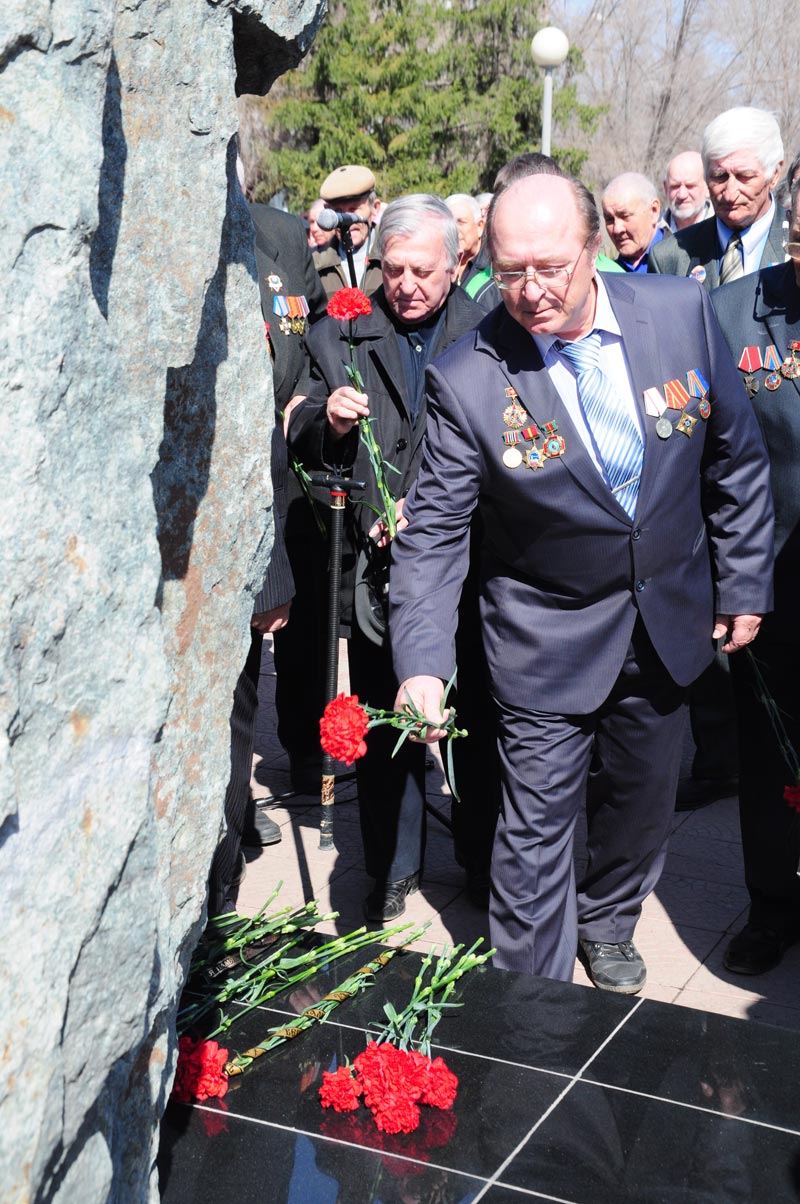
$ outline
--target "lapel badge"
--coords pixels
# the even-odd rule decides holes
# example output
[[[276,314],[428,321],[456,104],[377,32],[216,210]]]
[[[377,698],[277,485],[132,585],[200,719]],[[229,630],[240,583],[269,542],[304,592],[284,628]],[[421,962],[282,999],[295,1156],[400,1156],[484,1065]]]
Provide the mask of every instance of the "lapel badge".
[[[774,391],[778,389],[782,382],[782,376],[777,372],[770,372],[766,377],[764,383],[767,390]]]
[[[692,435],[698,420],[692,416],[684,413],[674,428],[689,437]]]
[[[689,394],[681,381],[677,378],[668,382],[663,385],[667,407],[672,409],[683,410],[689,402]]]
[[[265,279],[271,291],[278,292],[284,287],[281,279],[277,274],[272,273]]]
[[[775,344],[771,344],[763,351],[763,366],[766,371],[771,372],[775,372],[779,370],[781,365],[781,359]]]
[[[506,466],[511,469],[515,469],[521,465],[523,461],[523,455],[519,448],[515,446],[511,446],[506,449],[503,454],[503,461]]]
[[[707,274],[705,266],[701,264],[697,264],[689,271],[689,277],[701,284],[705,282]]]
[[[707,397],[703,397],[698,404],[698,413],[701,419],[706,420],[709,418],[711,411],[711,404]]]
[[[526,467],[533,470],[541,469],[544,465],[546,461],[542,450],[534,445],[524,453],[524,462]]]
[[[707,395],[709,391],[709,387],[708,383],[698,369],[692,369],[687,372],[687,386],[689,394],[693,398],[702,398]]]
[[[523,407],[515,399],[503,412],[503,419],[506,426],[515,429],[521,428],[528,417],[527,413]]]
[[[643,396],[646,414],[653,417],[660,418],[666,408],[667,403],[658,388],[654,387],[645,390]]]
[[[665,417],[661,417],[656,424],[656,432],[659,437],[664,440],[668,439],[671,436],[673,428],[672,424],[669,419]]]

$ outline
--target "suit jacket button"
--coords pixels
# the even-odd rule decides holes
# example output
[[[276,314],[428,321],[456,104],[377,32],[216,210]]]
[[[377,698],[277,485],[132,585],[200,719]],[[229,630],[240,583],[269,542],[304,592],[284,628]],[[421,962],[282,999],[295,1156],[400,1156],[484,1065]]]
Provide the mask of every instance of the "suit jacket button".
[[[632,531],[632,540],[638,540],[641,536],[641,529],[637,528]]]
[[[635,582],[635,588],[637,592],[642,592],[645,588],[646,582],[640,579]]]
[[[398,453],[406,449],[408,445],[408,441],[404,438],[397,439],[396,450]]]

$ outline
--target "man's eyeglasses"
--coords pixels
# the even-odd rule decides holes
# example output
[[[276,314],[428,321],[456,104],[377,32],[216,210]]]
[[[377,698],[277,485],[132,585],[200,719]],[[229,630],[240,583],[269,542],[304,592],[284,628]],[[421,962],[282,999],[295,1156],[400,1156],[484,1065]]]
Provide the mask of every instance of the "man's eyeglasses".
[[[523,270],[503,271],[494,272],[491,276],[501,291],[521,291],[531,281],[545,289],[567,285],[576,268],[581,256],[586,248],[585,242],[578,256],[573,265],[546,267],[538,269],[528,267]]]

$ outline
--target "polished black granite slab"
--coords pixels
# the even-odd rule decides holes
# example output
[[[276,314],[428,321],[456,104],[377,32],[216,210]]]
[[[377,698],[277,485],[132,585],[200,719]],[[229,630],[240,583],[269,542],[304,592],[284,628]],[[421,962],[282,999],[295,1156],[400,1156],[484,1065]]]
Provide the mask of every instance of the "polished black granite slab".
[[[381,1135],[365,1108],[345,1116],[320,1107],[317,1094],[323,1072],[354,1058],[381,1023],[387,998],[400,1008],[409,1000],[420,959],[414,954],[395,958],[363,996],[334,1010],[330,1020],[265,1056],[232,1084],[224,1100],[191,1106],[170,1104],[163,1123],[158,1167],[163,1204],[451,1204],[480,1200],[500,1204],[538,1198],[571,1204],[757,1202],[800,1201],[800,1033],[487,968],[475,970],[463,980],[454,998],[464,1005],[445,1015],[435,1032],[436,1048],[459,1079],[459,1095],[450,1113],[423,1107],[420,1127],[413,1135]],[[245,1049],[343,980],[366,959],[363,952],[340,959],[301,988],[241,1017],[221,1041],[233,1051]]]

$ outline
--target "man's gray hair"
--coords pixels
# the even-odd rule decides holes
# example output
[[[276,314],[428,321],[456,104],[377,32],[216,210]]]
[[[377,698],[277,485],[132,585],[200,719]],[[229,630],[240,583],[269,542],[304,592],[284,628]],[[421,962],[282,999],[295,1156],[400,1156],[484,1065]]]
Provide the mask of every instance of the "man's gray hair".
[[[377,249],[379,256],[383,257],[386,243],[394,237],[407,238],[429,230],[432,219],[441,223],[448,270],[454,269],[458,261],[459,251],[458,229],[452,212],[441,198],[432,194],[411,194],[391,202],[383,212],[378,230]]]
[[[603,193],[603,201],[609,193],[622,192],[647,204],[655,200],[660,202],[660,195],[658,190],[651,180],[643,174],[635,172],[627,172],[614,177],[607,185]]]
[[[701,151],[705,173],[708,174],[710,162],[741,151],[749,151],[756,155],[766,176],[770,178],[784,159],[784,149],[777,118],[773,113],[758,108],[741,106],[730,109],[720,114],[709,123],[704,130]]]
[[[460,204],[465,204],[470,210],[476,223],[480,221],[482,215],[480,203],[475,198],[468,194],[463,193],[461,194],[452,194],[445,198],[445,203],[449,208],[453,203]]]

